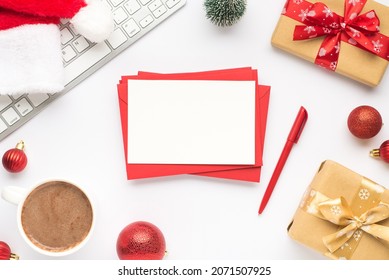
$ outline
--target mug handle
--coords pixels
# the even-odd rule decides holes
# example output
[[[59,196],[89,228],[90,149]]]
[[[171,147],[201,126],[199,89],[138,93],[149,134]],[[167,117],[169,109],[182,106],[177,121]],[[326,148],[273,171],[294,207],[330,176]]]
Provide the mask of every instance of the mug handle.
[[[28,191],[28,190],[25,189],[20,187],[12,186],[7,186],[2,189],[1,195],[3,199],[7,201],[16,205],[17,205],[23,200],[26,195]]]

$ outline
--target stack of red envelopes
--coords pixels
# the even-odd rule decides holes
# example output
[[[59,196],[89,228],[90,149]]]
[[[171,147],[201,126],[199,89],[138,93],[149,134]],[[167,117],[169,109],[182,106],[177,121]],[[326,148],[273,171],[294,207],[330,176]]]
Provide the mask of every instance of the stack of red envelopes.
[[[126,163],[127,179],[136,179],[185,174],[189,174],[203,176],[248,181],[253,182],[259,182],[260,178],[265,134],[270,91],[270,86],[258,85],[258,81],[257,70],[248,67],[244,68],[228,69],[200,72],[186,73],[164,74],[144,72],[138,72],[138,75],[128,76],[123,76],[118,86],[118,91],[121,121]],[[244,164],[146,164],[128,163],[127,157],[128,147],[128,88],[127,83],[129,79],[142,80],[193,80],[216,81],[255,81],[256,88],[255,93],[255,163],[250,165]]]

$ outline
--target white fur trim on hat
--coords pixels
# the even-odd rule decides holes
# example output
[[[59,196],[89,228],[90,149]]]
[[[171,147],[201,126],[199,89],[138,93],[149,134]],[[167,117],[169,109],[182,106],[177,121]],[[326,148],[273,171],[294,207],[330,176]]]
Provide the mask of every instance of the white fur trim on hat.
[[[112,14],[108,7],[103,4],[100,0],[86,0],[87,6],[83,7],[70,21],[78,32],[89,40],[93,42],[100,42],[108,38],[112,32],[114,28],[114,23]]]
[[[33,25],[24,25],[6,30],[0,31],[0,94],[46,93],[55,93],[61,91],[64,85],[64,75],[59,28],[54,24],[37,24]]]

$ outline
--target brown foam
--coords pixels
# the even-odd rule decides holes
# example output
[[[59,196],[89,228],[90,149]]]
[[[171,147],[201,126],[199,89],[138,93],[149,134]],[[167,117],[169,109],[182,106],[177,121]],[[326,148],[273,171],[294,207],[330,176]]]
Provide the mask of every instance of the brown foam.
[[[67,251],[83,241],[88,234],[91,228],[93,217],[92,208],[89,200],[81,190],[73,185],[66,182],[58,181],[53,181],[43,184],[30,193],[25,202],[22,209],[21,221],[24,230],[28,238],[37,246],[44,250],[54,252]]]

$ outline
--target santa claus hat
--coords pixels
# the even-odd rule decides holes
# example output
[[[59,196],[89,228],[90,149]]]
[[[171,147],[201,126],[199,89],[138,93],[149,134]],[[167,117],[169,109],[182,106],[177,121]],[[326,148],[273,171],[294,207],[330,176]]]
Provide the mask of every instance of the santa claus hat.
[[[111,11],[105,6],[101,0],[59,0],[55,1],[49,0],[0,0],[0,30],[2,30],[26,24],[31,24],[31,16],[37,17],[36,22],[43,21],[42,23],[46,23],[51,18],[52,22],[58,21],[60,18],[69,19],[77,31],[92,42],[99,42],[107,39],[113,30],[114,26]],[[8,18],[3,18],[2,14],[4,10],[3,9],[13,11],[19,14],[25,14],[25,23],[20,17],[19,20],[10,25]]]
[[[92,42],[99,42],[108,38],[112,31],[114,26],[111,11],[99,0],[61,0],[57,1],[47,0],[0,0],[0,94],[12,94],[46,92],[53,93],[61,91],[64,85],[62,55],[61,51],[60,32],[57,26],[61,18],[69,19],[77,31]]]

